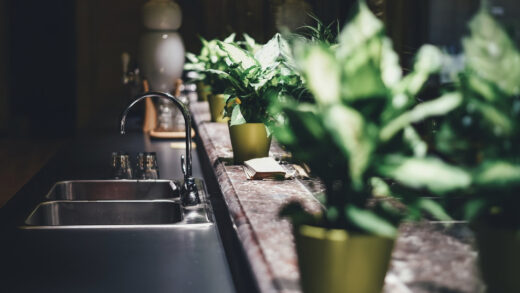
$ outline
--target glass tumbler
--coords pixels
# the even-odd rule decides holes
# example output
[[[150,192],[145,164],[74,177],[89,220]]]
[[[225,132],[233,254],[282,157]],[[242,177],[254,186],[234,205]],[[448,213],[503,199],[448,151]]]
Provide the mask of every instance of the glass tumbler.
[[[124,152],[113,152],[112,155],[111,165],[112,169],[112,178],[119,179],[131,179],[133,178],[132,174],[133,174],[129,156],[128,153]]]
[[[135,179],[159,179],[159,171],[156,154],[155,152],[141,152],[137,154],[136,174]]]

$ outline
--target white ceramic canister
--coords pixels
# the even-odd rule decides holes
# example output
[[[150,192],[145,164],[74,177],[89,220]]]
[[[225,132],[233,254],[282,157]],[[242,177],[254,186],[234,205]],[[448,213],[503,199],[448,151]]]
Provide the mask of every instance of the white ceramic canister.
[[[141,37],[140,42],[140,54],[139,63],[144,77],[148,80],[151,90],[156,91],[170,92],[173,88],[176,80],[182,76],[185,57],[185,49],[181,38],[176,30],[180,27],[182,20],[182,15],[181,10],[178,4],[170,0],[149,0],[143,7],[143,23],[147,30]]]

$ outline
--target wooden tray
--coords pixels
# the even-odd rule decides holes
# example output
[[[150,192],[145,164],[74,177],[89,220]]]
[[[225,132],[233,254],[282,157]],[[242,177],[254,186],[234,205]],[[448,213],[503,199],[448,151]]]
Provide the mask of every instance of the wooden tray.
[[[149,133],[150,137],[155,138],[168,139],[185,138],[185,131],[172,132],[160,131],[151,130]],[[191,134],[192,138],[195,136],[195,132],[192,128]]]

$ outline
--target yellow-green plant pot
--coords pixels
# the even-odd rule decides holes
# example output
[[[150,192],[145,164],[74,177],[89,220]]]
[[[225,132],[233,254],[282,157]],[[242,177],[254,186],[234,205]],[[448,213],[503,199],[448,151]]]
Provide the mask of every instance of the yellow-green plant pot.
[[[226,101],[228,96],[227,95],[219,94],[213,95],[215,94],[210,94],[209,96],[208,94],[208,99],[211,117],[211,121],[214,122],[218,122],[223,123],[228,122],[229,118],[223,116],[223,113]]]
[[[294,229],[295,238],[299,264],[302,289],[306,293],[380,293],[384,284],[384,280],[389,264],[393,247],[395,240],[391,238],[349,232],[344,230],[336,229],[326,229],[314,226],[302,225]]]
[[[271,136],[268,137],[264,123],[246,123],[239,125],[229,126],[230,136],[232,145],[234,160],[237,165],[251,159],[255,158],[268,157],[271,141]]]
[[[520,278],[518,274],[520,271],[520,232],[512,229],[499,228],[486,225],[487,224],[479,223],[472,226],[475,233],[478,250],[481,273],[487,288],[487,293],[515,293],[520,292]]]
[[[201,101],[208,101],[208,95],[212,94],[211,93],[211,87],[202,82],[198,82],[197,84],[197,88],[198,100]]]

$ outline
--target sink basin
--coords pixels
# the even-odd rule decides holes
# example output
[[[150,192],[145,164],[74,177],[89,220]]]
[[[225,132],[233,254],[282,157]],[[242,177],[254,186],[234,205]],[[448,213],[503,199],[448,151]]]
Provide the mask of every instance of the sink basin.
[[[77,181],[65,181],[56,183],[46,197],[49,200],[147,200],[160,199],[179,198],[179,191],[176,184],[169,180],[79,180]]]
[[[173,224],[183,220],[183,216],[181,207],[179,203],[172,201],[52,201],[39,204],[26,220],[25,224],[29,226],[70,226],[93,225],[156,225]]]

